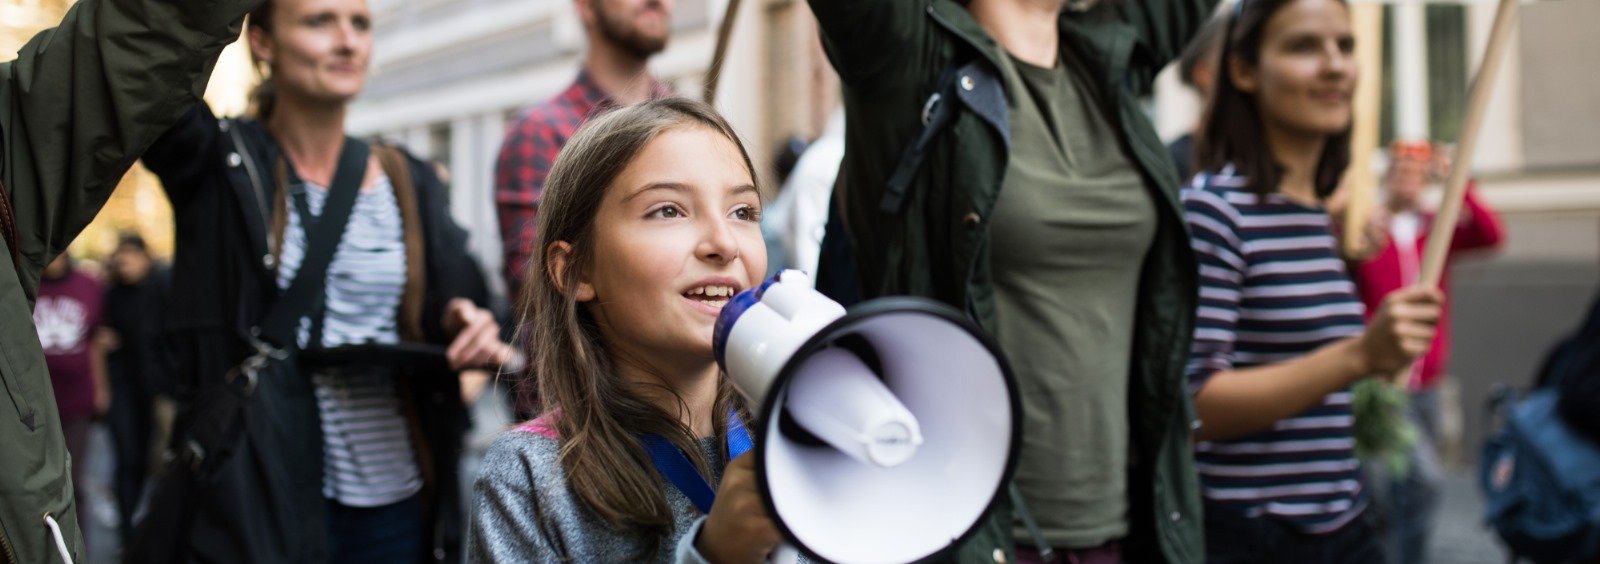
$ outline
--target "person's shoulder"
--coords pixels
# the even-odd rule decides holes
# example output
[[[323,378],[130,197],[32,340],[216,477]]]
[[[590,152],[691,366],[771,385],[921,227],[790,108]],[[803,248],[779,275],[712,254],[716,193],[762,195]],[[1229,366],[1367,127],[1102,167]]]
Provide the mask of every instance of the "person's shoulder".
[[[72,283],[77,286],[91,290],[97,291],[106,286],[100,277],[102,274],[93,273],[77,268],[73,268],[70,272],[69,276]]]
[[[530,137],[542,132],[551,131],[559,131],[572,126],[574,121],[581,121],[583,116],[572,100],[570,92],[574,88],[570,86],[544,100],[527,107],[514,118],[507,130],[508,137]]]
[[[504,454],[511,454],[523,459],[538,459],[559,451],[559,440],[554,436],[526,429],[526,425],[514,427],[503,432],[492,442],[489,451],[492,456],[497,452]]]
[[[1237,174],[1230,165],[1219,170],[1200,171],[1181,191],[1181,197],[1186,215],[1192,226],[1210,225],[1213,230],[1228,232],[1237,232],[1245,214],[1239,207],[1247,207],[1259,197],[1248,188],[1247,177]]]
[[[1247,177],[1237,174],[1230,165],[1219,170],[1200,171],[1191,179],[1181,192],[1185,203],[1194,202],[1231,210],[1245,199],[1253,199],[1254,194],[1249,190]]]
[[[508,459],[518,460],[531,465],[559,464],[560,441],[554,426],[554,417],[546,415],[510,428],[500,434],[491,444],[487,456]]]
[[[532,427],[534,421],[503,431],[490,445],[481,466],[479,480],[504,485],[520,485],[530,487],[546,478],[560,479],[560,446],[555,434],[536,430]]]
[[[373,141],[372,145],[375,150],[390,151],[399,156],[400,160],[407,168],[407,172],[411,173],[414,182],[420,179],[435,182],[443,182],[439,178],[433,162],[424,159],[418,156],[403,144],[393,143],[380,139]]]

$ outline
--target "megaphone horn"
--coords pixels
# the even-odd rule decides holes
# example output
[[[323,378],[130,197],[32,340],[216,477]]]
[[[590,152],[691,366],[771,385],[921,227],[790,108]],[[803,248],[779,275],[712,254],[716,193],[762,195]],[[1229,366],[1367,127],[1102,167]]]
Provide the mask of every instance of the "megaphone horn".
[[[948,551],[976,530],[1013,472],[1020,435],[1020,406],[1013,378],[997,348],[973,324],[948,306],[926,299],[903,297],[877,299],[846,309],[812,289],[808,276],[788,269],[758,287],[734,296],[719,315],[713,341],[718,363],[757,410],[759,421],[753,426],[758,486],[774,522],[796,549],[817,560],[844,562],[910,562]]]

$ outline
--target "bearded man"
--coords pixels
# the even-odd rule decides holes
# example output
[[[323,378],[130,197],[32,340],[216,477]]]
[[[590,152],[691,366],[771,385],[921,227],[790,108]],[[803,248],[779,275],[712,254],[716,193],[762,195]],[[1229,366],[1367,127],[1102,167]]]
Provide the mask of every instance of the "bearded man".
[[[646,68],[649,58],[666,48],[671,29],[671,16],[675,0],[573,0],[585,30],[588,48],[575,82],[550,99],[526,109],[509,128],[498,155],[495,177],[495,196],[504,252],[504,277],[515,304],[535,237],[537,208],[548,173],[559,152],[576,130],[591,116],[608,107],[626,105],[672,94],[671,89],[651,76]]]

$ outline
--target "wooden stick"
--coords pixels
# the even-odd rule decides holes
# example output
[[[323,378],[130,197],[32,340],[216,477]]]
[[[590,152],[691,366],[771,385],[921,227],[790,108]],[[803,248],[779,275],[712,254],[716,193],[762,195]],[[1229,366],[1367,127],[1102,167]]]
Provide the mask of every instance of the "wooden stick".
[[[742,0],[728,0],[728,4],[723,18],[720,24],[712,60],[708,69],[705,85],[704,100],[709,105],[715,106],[715,102],[721,74],[734,25]]]
[[[1484,114],[1499,71],[1506,42],[1516,18],[1519,0],[1499,0],[1495,19],[1478,73],[1473,80],[1459,140],[1439,211],[1433,221],[1423,256],[1419,283],[1438,288],[1459,218]],[[1395,384],[1404,386],[1412,370],[1408,369],[1395,376]]]
[[[1351,160],[1343,176],[1339,190],[1344,199],[1343,254],[1346,259],[1355,259],[1367,246],[1366,227],[1375,196],[1377,181],[1372,172],[1372,156],[1379,144],[1382,104],[1382,73],[1376,70],[1383,68],[1383,4],[1369,2],[1350,5],[1356,40],[1356,58],[1361,69],[1374,69],[1363,73],[1354,96],[1354,121],[1351,137]]]

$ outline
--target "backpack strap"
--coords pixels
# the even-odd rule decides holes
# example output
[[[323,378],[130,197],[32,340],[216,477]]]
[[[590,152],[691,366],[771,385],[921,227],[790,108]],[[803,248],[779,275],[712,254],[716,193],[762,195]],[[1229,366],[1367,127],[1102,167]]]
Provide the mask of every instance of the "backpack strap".
[[[959,106],[958,80],[971,57],[957,55],[935,81],[935,87],[921,108],[922,127],[902,151],[901,156],[886,182],[879,204],[879,211],[894,216],[903,213],[907,194],[935,139],[954,122]],[[828,214],[814,279],[817,289],[825,295],[847,307],[861,301],[865,296],[849,239],[843,200],[839,196],[840,181],[836,181],[834,191],[829,200]]]
[[[957,57],[940,75],[934,91],[924,103],[921,110],[922,128],[904,149],[900,158],[889,178],[879,206],[882,212],[897,215],[903,211],[906,193],[926,157],[928,149],[941,132],[953,122],[957,112],[956,81],[965,62]]]
[[[374,151],[393,188],[402,219],[404,245],[406,260],[406,276],[397,319],[402,340],[415,342],[425,340],[421,322],[426,290],[426,250],[416,188],[411,172],[410,160],[401,149],[387,145],[375,144]]]
[[[360,139],[346,138],[322,213],[318,218],[302,217],[307,241],[305,255],[292,281],[257,329],[257,337],[267,345],[279,349],[296,349],[296,334],[301,318],[322,300],[326,283],[326,275],[360,191],[370,153],[370,147]],[[280,160],[280,182],[284,182],[287,166]]]

